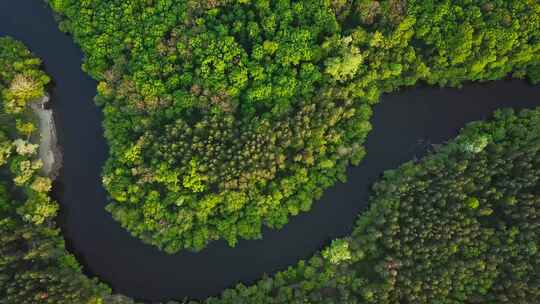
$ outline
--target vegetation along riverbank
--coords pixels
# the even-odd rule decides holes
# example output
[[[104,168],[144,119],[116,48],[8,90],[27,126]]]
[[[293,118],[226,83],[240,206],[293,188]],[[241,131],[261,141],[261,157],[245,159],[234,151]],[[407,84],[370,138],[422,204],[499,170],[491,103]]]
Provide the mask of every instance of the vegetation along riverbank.
[[[0,38],[0,217],[0,303],[99,303],[101,297],[109,294],[109,289],[83,275],[77,261],[64,249],[64,240],[53,222],[60,206],[48,196],[52,185],[52,180],[47,176],[58,164],[56,158],[53,163],[48,157],[53,153],[55,139],[51,138],[38,138],[40,134],[46,136],[54,134],[50,110],[43,110],[36,100],[47,100],[45,88],[49,81],[48,76],[40,70],[40,60],[32,56],[26,47],[12,38]],[[36,143],[29,141],[33,137],[38,137],[37,142],[47,146],[44,150]],[[44,162],[51,166],[43,172]],[[40,116],[37,124],[35,114]]]
[[[73,36],[85,54],[83,69],[98,82],[95,102],[104,112],[104,131],[111,151],[101,177],[108,196],[107,212],[132,235],[168,253],[155,252],[165,258],[197,254],[213,241],[223,240],[233,247],[241,240],[262,239],[263,227],[278,229],[309,208],[331,186],[346,179],[346,167],[358,164],[366,154],[363,144],[370,130],[372,108],[382,94],[418,84],[458,87],[468,81],[487,81],[512,77],[540,83],[540,2],[532,0],[449,0],[437,1],[397,0],[144,0],[49,0],[45,3],[57,14],[60,28]],[[437,147],[426,156],[384,173],[372,187],[368,207],[345,237],[330,240],[309,258],[250,283],[243,276],[237,285],[198,299],[179,297],[167,304],[310,303],[346,304],[363,303],[391,304],[404,303],[540,303],[540,108],[519,111],[500,109],[491,118],[466,125],[455,139]],[[110,287],[84,274],[75,256],[69,253],[57,224],[59,207],[49,194],[60,162],[52,111],[46,109],[48,76],[42,71],[41,63],[24,45],[10,38],[0,38],[0,304],[133,304],[138,300],[114,294]],[[107,246],[94,246],[100,258],[107,259]],[[199,270],[199,263],[193,268],[170,267],[170,272]],[[86,226],[86,239],[102,237]],[[139,267],[155,267],[144,258]],[[153,276],[139,276],[147,279],[149,289]]]
[[[536,303],[540,301],[539,249],[540,227],[538,219],[540,206],[540,108],[515,113],[510,110],[497,111],[491,121],[471,123],[461,131],[459,136],[434,153],[416,162],[408,162],[397,169],[385,172],[383,178],[374,184],[368,211],[359,217],[351,236],[336,240],[308,260],[248,287],[240,285],[223,293],[221,298],[211,299],[204,303],[218,304],[249,303],[518,303]]]
[[[60,28],[72,34],[86,55],[83,68],[99,82],[96,100],[105,113],[105,134],[110,147],[110,156],[103,173],[103,183],[111,198],[107,210],[133,235],[172,254],[183,249],[200,250],[213,240],[224,239],[233,247],[240,239],[260,239],[263,225],[277,229],[285,225],[290,217],[309,210],[314,200],[338,180],[344,181],[346,166],[360,163],[365,153],[362,145],[370,129],[371,108],[381,94],[420,82],[441,86],[459,86],[465,81],[487,81],[511,76],[539,82],[540,78],[538,41],[540,37],[539,3],[531,0],[493,1],[406,1],[402,0],[310,1],[81,1],[49,0],[50,5],[61,17]]]

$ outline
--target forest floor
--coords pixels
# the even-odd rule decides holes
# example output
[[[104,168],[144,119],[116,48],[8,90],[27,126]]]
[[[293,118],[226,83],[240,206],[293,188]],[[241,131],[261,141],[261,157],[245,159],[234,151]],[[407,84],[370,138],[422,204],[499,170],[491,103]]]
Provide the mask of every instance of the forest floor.
[[[54,121],[53,110],[46,108],[46,104],[50,101],[49,97],[46,95],[41,99],[29,105],[39,121],[39,155],[43,163],[43,171],[45,175],[54,180],[57,176],[62,165],[62,155],[58,143],[56,128]]]

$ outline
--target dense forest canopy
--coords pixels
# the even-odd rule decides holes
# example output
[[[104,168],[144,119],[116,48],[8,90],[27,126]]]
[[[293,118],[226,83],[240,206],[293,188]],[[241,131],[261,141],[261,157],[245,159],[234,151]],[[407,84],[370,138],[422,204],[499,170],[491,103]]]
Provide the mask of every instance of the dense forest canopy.
[[[345,238],[336,240],[312,258],[273,276],[264,278],[253,286],[238,285],[235,289],[225,291],[220,298],[207,299],[206,304],[268,303],[349,303],[427,303],[540,303],[540,297],[540,130],[540,108],[515,113],[509,110],[498,111],[491,121],[470,123],[459,136],[434,154],[428,156],[417,162],[408,162],[396,170],[387,171],[382,179],[374,184],[368,211],[359,218],[352,234]]]
[[[136,0],[89,1],[75,0],[49,0],[50,5],[61,17],[61,28],[73,34],[86,56],[83,68],[99,81],[97,101],[105,113],[105,134],[110,146],[110,157],[103,171],[103,183],[110,196],[109,212],[131,233],[169,253],[184,249],[201,250],[212,240],[225,239],[232,246],[240,239],[261,238],[262,225],[279,229],[293,216],[309,210],[313,201],[338,180],[345,180],[345,166],[358,163],[366,153],[362,145],[370,128],[371,107],[383,93],[420,82],[443,86],[458,86],[465,81],[481,81],[499,79],[510,75],[540,82],[540,4],[534,0],[462,0],[456,1],[346,0],[214,0],[210,1]]]
[[[101,304],[102,298],[111,292],[108,288],[84,276],[75,258],[66,252],[63,239],[53,220],[60,206],[49,197],[52,181],[41,173],[42,160],[38,157],[37,125],[27,104],[44,96],[49,79],[40,69],[40,60],[32,56],[25,46],[10,38],[0,38],[0,304],[28,303],[73,304]]]
[[[458,86],[469,80],[482,81],[514,76],[540,83],[540,6],[537,1],[418,1],[390,0],[278,1],[48,0],[61,17],[61,27],[72,33],[87,55],[83,68],[100,81],[96,102],[104,108],[106,133],[112,152],[102,178],[111,198],[109,212],[136,236],[169,252],[203,248],[210,240],[225,239],[233,246],[239,238],[261,238],[261,226],[282,227],[290,216],[309,210],[312,201],[338,180],[344,180],[346,165],[360,162],[365,152],[361,146],[370,128],[371,107],[383,93],[420,82],[443,86]],[[431,155],[388,172],[373,187],[369,210],[360,217],[351,235],[335,240],[311,258],[247,287],[241,284],[202,304],[283,303],[540,303],[540,210],[540,109],[518,112],[499,110],[491,121],[470,123],[458,137]],[[48,196],[53,182],[40,172],[36,124],[26,105],[43,96],[50,80],[40,69],[40,62],[21,44],[9,38],[0,38],[0,281],[0,303],[43,303],[134,304],[133,299],[112,294],[108,287],[84,276],[75,258],[68,253],[54,219],[60,207]]]

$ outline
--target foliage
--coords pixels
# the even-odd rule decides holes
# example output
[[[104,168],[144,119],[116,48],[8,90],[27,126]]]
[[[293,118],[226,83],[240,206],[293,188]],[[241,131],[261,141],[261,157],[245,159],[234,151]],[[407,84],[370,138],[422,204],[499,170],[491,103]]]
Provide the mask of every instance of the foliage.
[[[428,155],[417,163],[409,162],[394,170],[386,172],[381,180],[374,184],[368,211],[359,218],[352,234],[347,238],[334,240],[330,246],[308,260],[247,287],[240,284],[234,289],[224,291],[221,297],[207,299],[206,304],[261,303],[371,303],[538,303],[540,299],[540,253],[537,248],[540,241],[540,226],[538,222],[540,206],[540,108],[515,113],[510,110],[497,111],[492,121],[470,123],[457,138],[434,154]],[[462,150],[462,144],[486,135],[490,140],[482,151]],[[346,263],[336,263],[330,258],[347,246],[349,254]]]
[[[22,44],[9,38],[0,38],[0,114],[2,121],[0,128],[0,292],[0,303],[10,304],[21,303],[87,304],[98,303],[102,297],[109,294],[109,289],[82,274],[80,267],[73,256],[67,253],[59,229],[55,228],[53,219],[58,209],[58,204],[47,195],[51,188],[51,180],[40,173],[41,160],[37,159],[37,145],[29,142],[25,139],[30,137],[32,128],[26,128],[24,133],[16,126],[32,124],[25,104],[45,95],[44,87],[50,79],[39,69],[39,63]]]
[[[322,256],[329,261],[334,264],[339,264],[344,261],[351,260],[351,255],[349,247],[349,243],[346,241],[341,239],[337,239],[332,241],[331,245],[329,247],[322,251]]]
[[[483,81],[503,78],[510,74],[538,81],[540,54],[540,4],[531,0],[456,1],[380,0],[302,0],[215,0],[201,1],[49,0],[50,6],[63,18],[59,27],[72,33],[86,55],[83,68],[99,81],[97,101],[105,113],[105,132],[110,148],[110,157],[103,171],[103,182],[111,198],[107,208],[120,223],[136,236],[170,253],[186,248],[200,250],[213,240],[226,239],[232,246],[240,239],[260,239],[262,225],[278,229],[286,224],[289,217],[309,210],[313,200],[336,181],[345,179],[345,168],[350,163],[357,164],[365,154],[362,144],[370,128],[371,106],[381,94],[419,81],[442,86],[458,86],[465,81]],[[483,143],[474,141],[470,148],[477,149]]]
[[[46,74],[39,69],[41,63],[39,59],[32,57],[29,51],[23,46],[15,42],[9,38],[0,38],[0,45],[2,52],[0,59],[0,89],[0,94],[2,101],[2,110],[8,114],[19,114],[24,110],[27,103],[36,99],[44,95],[44,87],[50,80]]]

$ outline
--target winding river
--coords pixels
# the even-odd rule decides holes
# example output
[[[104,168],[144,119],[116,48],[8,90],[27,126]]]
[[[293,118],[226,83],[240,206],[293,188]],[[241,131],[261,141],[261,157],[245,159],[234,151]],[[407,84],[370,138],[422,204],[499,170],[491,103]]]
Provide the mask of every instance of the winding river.
[[[102,113],[93,103],[96,85],[81,69],[82,54],[70,37],[60,32],[49,8],[41,0],[0,0],[0,36],[9,35],[23,42],[39,57],[43,59],[46,71],[54,81],[51,92],[60,142],[63,147],[64,163],[60,179],[55,186],[55,197],[61,202],[62,210],[59,222],[71,252],[75,253],[88,275],[95,276],[112,286],[115,292],[150,301],[189,298],[202,298],[217,294],[223,289],[239,282],[252,283],[265,273],[270,274],[309,256],[333,238],[345,235],[350,231],[357,216],[366,206],[369,187],[384,170],[394,168],[403,162],[422,155],[432,143],[441,143],[453,137],[466,122],[486,118],[493,110],[502,107],[526,108],[540,105],[540,87],[532,87],[521,81],[499,81],[486,84],[468,84],[462,90],[419,87],[383,97],[372,119],[373,128],[366,145],[368,154],[360,166],[349,169],[348,182],[329,189],[321,200],[316,203],[311,211],[297,216],[281,231],[266,230],[262,241],[241,241],[236,248],[230,248],[223,242],[215,242],[202,252],[168,255],[140,242],[117,224],[105,210],[106,194],[100,183],[100,171],[107,156],[107,147],[101,125]]]

